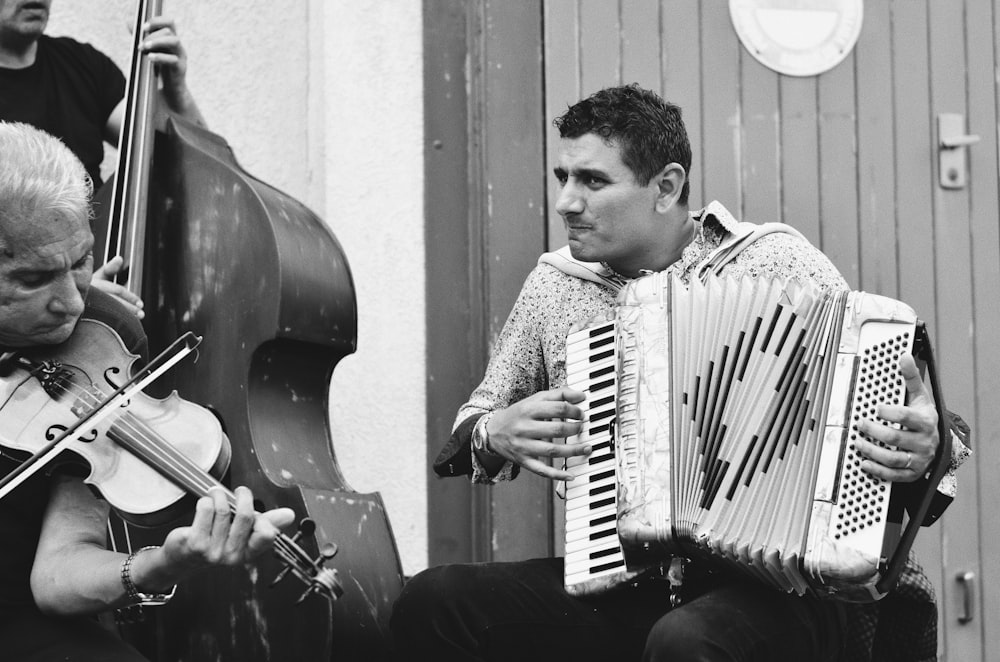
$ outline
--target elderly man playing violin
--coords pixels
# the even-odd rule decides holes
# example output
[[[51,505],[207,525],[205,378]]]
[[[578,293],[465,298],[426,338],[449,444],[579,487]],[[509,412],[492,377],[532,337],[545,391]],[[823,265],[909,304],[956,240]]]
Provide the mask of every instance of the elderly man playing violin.
[[[265,551],[295,516],[288,508],[255,513],[251,492],[243,486],[235,490],[235,508],[223,489],[214,489],[198,500],[191,525],[172,529],[161,546],[128,555],[106,549],[108,505],[85,485],[80,472],[59,465],[45,473],[39,471],[0,500],[0,658],[8,662],[19,660],[133,661],[145,658],[101,627],[93,616],[155,596],[162,599],[171,593],[172,587],[208,567],[244,564]],[[81,319],[99,320],[114,330],[132,353],[143,353],[146,342],[139,321],[117,299],[90,287],[92,266],[89,202],[92,186],[83,165],[58,139],[25,124],[0,123],[0,350],[9,352],[64,343],[74,334]],[[15,397],[0,403],[0,477],[19,465],[5,445],[3,407],[16,407]]]

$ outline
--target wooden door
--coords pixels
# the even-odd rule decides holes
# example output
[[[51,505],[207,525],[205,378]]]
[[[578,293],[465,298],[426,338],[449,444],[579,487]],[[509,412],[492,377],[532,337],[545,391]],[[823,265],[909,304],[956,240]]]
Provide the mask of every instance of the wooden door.
[[[681,106],[693,145],[692,207],[717,199],[748,221],[782,221],[795,226],[830,256],[853,287],[907,300],[928,323],[941,369],[947,403],[975,427],[976,456],[961,469],[959,497],[941,522],[918,536],[918,552],[939,593],[941,659],[964,660],[998,659],[1000,592],[995,587],[1000,561],[981,545],[998,536],[1000,525],[987,506],[1000,498],[995,478],[984,472],[997,467],[1000,408],[996,406],[1000,302],[995,59],[997,7],[988,0],[883,0],[865,3],[862,32],[854,50],[834,69],[812,77],[785,77],[763,66],[742,47],[732,25],[728,3],[691,0],[545,0],[544,29],[546,126],[573,101],[607,85],[637,82]],[[956,112],[968,119],[968,133],[980,135],[980,142],[969,147],[969,184],[959,189],[942,188],[938,182],[937,115]],[[563,224],[550,205],[547,228],[550,249],[564,244]],[[559,550],[561,513],[556,505],[554,546]],[[971,573],[972,594],[955,578]],[[550,130],[546,144],[551,155],[557,143]]]
[[[606,85],[637,81],[683,107],[693,147],[692,206],[718,199],[748,221],[783,221],[798,228],[831,257],[853,287],[897,297],[913,305],[931,328],[949,406],[973,424],[976,453],[959,473],[959,496],[942,521],[918,536],[918,553],[939,591],[941,658],[955,660],[1000,660],[1000,589],[1000,556],[990,552],[989,542],[1000,538],[1000,520],[989,509],[1000,497],[992,470],[1000,466],[1000,413],[995,394],[1000,391],[1000,236],[998,232],[997,105],[998,0],[881,0],[866,3],[858,45],[833,69],[810,78],[780,75],[758,63],[738,42],[726,2],[690,0],[539,0],[535,2],[440,0],[425,4],[425,127],[427,142],[428,336],[429,458],[447,437],[454,411],[481,377],[487,351],[537,253],[565,243],[561,221],[552,210],[551,160],[555,145],[550,121],[574,101]],[[551,496],[547,483],[527,477],[517,485],[484,491],[455,480],[430,482],[431,562],[521,558],[560,550],[562,514],[540,512]],[[945,113],[962,115],[968,134],[979,134],[980,141],[967,147],[968,184],[958,189],[939,185],[937,117]],[[955,578],[973,576],[969,594]]]

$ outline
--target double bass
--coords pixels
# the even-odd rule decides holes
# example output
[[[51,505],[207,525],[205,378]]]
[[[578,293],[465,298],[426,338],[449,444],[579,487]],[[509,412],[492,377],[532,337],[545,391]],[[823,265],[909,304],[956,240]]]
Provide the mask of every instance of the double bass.
[[[142,23],[159,13],[159,0],[140,0],[136,23],[136,41],[113,197],[97,215],[110,218],[95,225],[95,246],[106,246],[103,259],[124,255],[128,283],[145,301],[144,325],[153,355],[187,330],[203,337],[197,361],[184,361],[155,383],[154,396],[176,390],[185,398],[210,409],[219,419],[233,447],[228,484],[250,486],[261,509],[286,506],[316,529],[299,543],[316,557],[329,542],[338,550],[326,565],[337,569],[344,592],[335,602],[308,598],[296,605],[300,591],[289,582],[268,586],[278,571],[277,560],[263,559],[253,567],[207,572],[203,580],[183,585],[168,605],[147,610],[147,622],[126,628],[126,636],[152,660],[282,660],[310,662],[387,659],[390,609],[403,584],[402,570],[386,510],[379,493],[359,493],[350,487],[337,463],[328,407],[330,378],[339,361],[357,348],[357,307],[351,271],[343,249],[326,224],[303,204],[241,169],[225,139],[155,107],[155,72],[137,52]],[[129,530],[132,546],[152,543],[164,531]]]

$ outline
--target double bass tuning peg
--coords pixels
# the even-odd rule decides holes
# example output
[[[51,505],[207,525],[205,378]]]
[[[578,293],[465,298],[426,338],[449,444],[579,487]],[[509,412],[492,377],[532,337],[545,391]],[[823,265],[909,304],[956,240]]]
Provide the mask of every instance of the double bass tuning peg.
[[[319,593],[325,596],[332,602],[340,598],[344,591],[336,569],[326,568],[324,564],[338,553],[338,546],[334,543],[330,542],[320,546],[319,555],[312,562],[316,570],[312,577],[312,582],[309,587],[298,599],[297,604],[313,593]]]
[[[310,518],[304,518],[299,521],[296,533],[295,534],[292,539],[297,541],[304,537],[310,537],[314,535],[316,527],[315,521]]]
[[[275,546],[277,555],[284,561],[285,566],[271,583],[272,587],[285,578],[289,573],[293,574],[308,586],[295,603],[301,603],[305,598],[314,593],[322,595],[331,603],[337,600],[344,592],[336,569],[327,568],[323,565],[339,551],[335,543],[328,543],[321,546],[319,556],[312,560],[297,543],[304,537],[313,535],[316,527],[313,520],[305,518],[299,522],[298,531],[290,538],[285,538],[285,544]]]

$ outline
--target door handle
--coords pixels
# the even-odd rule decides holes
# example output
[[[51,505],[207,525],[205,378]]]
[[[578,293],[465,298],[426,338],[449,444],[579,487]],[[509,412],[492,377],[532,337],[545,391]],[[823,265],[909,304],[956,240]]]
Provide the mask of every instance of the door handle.
[[[939,183],[942,188],[951,189],[960,189],[965,187],[968,181],[967,162],[967,147],[980,141],[980,136],[965,134],[965,116],[961,114],[949,113],[942,113],[937,116],[938,142],[938,161]]]
[[[962,601],[963,609],[957,620],[961,624],[966,624],[971,622],[974,617],[975,606],[974,597],[975,573],[971,571],[964,571],[957,574],[956,578],[962,591]]]
[[[941,138],[940,147],[948,149],[953,149],[978,143],[981,139],[979,135],[974,134],[972,135],[963,135],[947,138]]]

